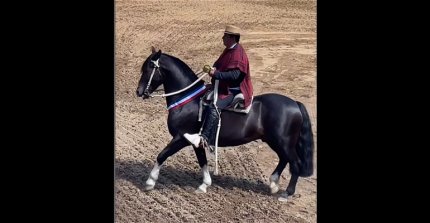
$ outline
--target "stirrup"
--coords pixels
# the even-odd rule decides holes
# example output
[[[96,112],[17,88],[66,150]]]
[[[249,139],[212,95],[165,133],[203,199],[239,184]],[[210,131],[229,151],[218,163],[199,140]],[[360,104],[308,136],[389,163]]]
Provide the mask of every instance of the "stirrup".
[[[202,137],[201,138],[201,143],[200,143],[203,147],[204,148],[211,152],[212,153],[216,152],[215,151],[214,147],[209,145],[207,141]]]

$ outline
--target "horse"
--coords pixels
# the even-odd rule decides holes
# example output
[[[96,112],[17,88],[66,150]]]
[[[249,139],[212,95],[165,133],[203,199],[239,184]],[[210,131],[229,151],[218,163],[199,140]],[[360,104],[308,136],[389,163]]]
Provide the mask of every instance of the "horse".
[[[270,185],[270,193],[275,195],[279,190],[279,180],[281,174],[288,163],[291,177],[286,189],[277,199],[281,201],[286,201],[288,197],[295,193],[298,177],[310,177],[313,173],[313,166],[314,142],[310,119],[306,107],[300,102],[283,95],[272,93],[254,96],[249,112],[245,114],[229,111],[222,111],[221,116],[222,124],[220,128],[218,146],[223,147],[242,145],[259,139],[269,145],[279,158],[278,164],[269,179]],[[168,94],[165,98],[168,109],[168,116],[167,123],[169,133],[173,138],[158,155],[146,182],[144,190],[149,191],[153,189],[158,178],[160,169],[165,160],[190,144],[183,136],[184,133],[197,133],[203,124],[198,120],[200,98],[205,89],[205,82],[198,77],[187,64],[176,57],[165,53],[152,47],[152,52],[142,65],[140,72],[140,78],[136,92],[137,97],[144,99],[152,97],[152,93],[162,84],[164,88],[164,92]],[[203,174],[203,182],[194,192],[199,193],[206,193],[208,187],[213,183],[208,168],[206,154],[203,148],[197,148],[193,146],[198,162]]]

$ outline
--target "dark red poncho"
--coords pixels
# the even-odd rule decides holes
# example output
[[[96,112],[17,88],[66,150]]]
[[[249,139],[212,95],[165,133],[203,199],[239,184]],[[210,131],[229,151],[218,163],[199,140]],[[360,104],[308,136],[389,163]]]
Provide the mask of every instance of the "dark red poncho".
[[[222,72],[238,68],[241,72],[245,74],[244,78],[240,85],[240,89],[244,96],[244,103],[245,107],[250,105],[253,94],[253,87],[251,81],[248,58],[246,53],[242,46],[238,43],[233,49],[226,48],[214,64],[214,65],[218,71]],[[219,85],[219,89],[218,93],[220,98],[224,98],[228,96],[229,92],[228,89],[232,83],[230,81],[220,80]]]

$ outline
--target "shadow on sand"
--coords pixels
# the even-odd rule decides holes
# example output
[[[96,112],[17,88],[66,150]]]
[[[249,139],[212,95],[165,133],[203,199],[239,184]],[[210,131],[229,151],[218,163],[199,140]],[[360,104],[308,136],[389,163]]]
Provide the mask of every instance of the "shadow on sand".
[[[152,168],[154,163],[149,161],[136,162],[130,161],[115,161],[115,178],[129,181],[142,191],[144,191],[145,183]],[[159,178],[155,187],[155,191],[157,189],[157,185],[162,185],[166,186],[171,185],[175,185],[182,187],[190,186],[196,189],[202,182],[202,175],[200,169],[196,163],[198,170],[194,171],[175,169],[170,166],[162,166],[160,173]],[[250,191],[264,195],[270,195],[268,186],[260,180],[256,180],[242,179],[235,177],[222,175],[222,171],[219,176],[214,176],[211,172],[212,186],[218,186],[225,189],[231,189],[237,188],[246,191]]]

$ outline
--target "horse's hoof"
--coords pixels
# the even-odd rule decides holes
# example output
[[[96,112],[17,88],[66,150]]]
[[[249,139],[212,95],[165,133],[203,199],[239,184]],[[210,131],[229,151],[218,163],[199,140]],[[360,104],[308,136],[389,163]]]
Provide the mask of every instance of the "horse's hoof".
[[[288,200],[288,194],[286,193],[281,194],[278,198],[278,201],[283,202],[287,202]]]
[[[208,191],[204,190],[203,190],[199,188],[195,190],[195,193],[202,194],[200,193],[205,193]]]
[[[195,189],[195,193],[206,193],[207,191],[207,185],[204,184],[200,185],[197,189],[196,191]]]
[[[270,191],[272,195],[273,194],[274,194],[278,192],[279,191],[279,187],[276,186],[276,187],[269,188],[272,190]]]
[[[144,189],[144,191],[149,191],[153,190],[155,185],[146,185]]]
[[[279,187],[276,183],[272,182],[271,182],[270,186],[270,190],[271,194],[275,194],[276,193],[279,191]]]

